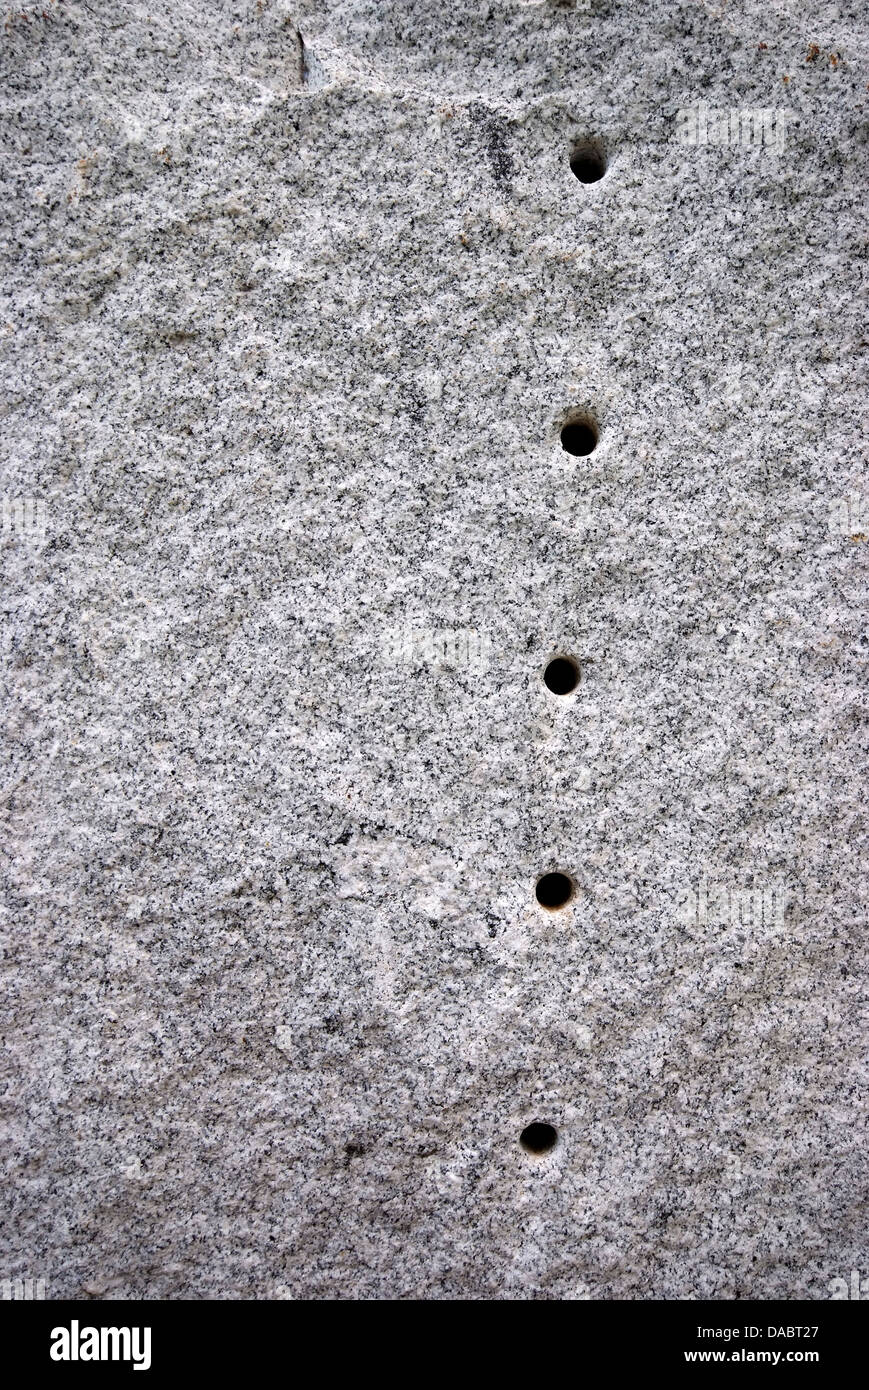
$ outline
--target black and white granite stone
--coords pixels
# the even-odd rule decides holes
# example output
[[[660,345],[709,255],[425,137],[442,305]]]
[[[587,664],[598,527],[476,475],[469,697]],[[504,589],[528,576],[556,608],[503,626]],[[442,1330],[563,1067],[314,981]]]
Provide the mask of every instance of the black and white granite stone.
[[[49,1297],[519,1299],[830,1297],[831,1280],[869,1269],[866,1233],[866,803],[869,506],[865,420],[867,23],[858,4],[476,0],[45,0],[45,13],[24,3],[3,28],[3,714],[4,1221],[0,1276],[45,1278]],[[551,912],[536,901],[537,878],[551,870],[570,878],[571,901]],[[560,653],[581,668],[572,694],[550,693],[542,671]],[[568,454],[559,433],[579,416],[598,434],[592,453]],[[534,1153],[518,1137],[533,1122],[554,1126],[556,1145]],[[583,183],[569,167],[576,150],[605,164],[603,178]]]

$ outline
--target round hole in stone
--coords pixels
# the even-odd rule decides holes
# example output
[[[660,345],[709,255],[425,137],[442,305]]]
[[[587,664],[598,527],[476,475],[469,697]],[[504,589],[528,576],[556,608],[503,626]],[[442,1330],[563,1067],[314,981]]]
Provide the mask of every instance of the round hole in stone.
[[[566,452],[574,456],[586,456],[592,453],[598,444],[598,430],[595,422],[589,416],[581,416],[570,419],[563,425],[560,435],[561,443]]]
[[[584,184],[589,184],[600,180],[606,172],[607,165],[603,149],[593,141],[586,141],[574,147],[570,160],[570,168],[576,178]]]
[[[555,1146],[558,1137],[556,1129],[551,1124],[540,1122],[534,1122],[524,1128],[520,1136],[520,1143],[527,1152],[538,1154],[544,1153],[550,1150]]]
[[[538,881],[536,887],[536,897],[541,906],[551,911],[557,910],[565,906],[573,896],[574,890],[574,883],[568,875],[557,871],[545,874]]]
[[[555,694],[561,696],[571,693],[577,686],[580,675],[578,663],[568,656],[558,656],[551,660],[545,668],[543,679],[548,689]]]

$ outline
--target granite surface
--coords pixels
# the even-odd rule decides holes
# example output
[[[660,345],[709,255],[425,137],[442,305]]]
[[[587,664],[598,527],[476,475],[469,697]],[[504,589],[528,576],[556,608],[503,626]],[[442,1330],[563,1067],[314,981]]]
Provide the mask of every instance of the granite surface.
[[[404,1299],[829,1298],[833,1281],[868,1271],[866,1097],[867,478],[865,309],[869,27],[860,4],[489,0],[41,0],[0,27],[2,110],[3,1022],[2,1278],[45,1278],[49,1297]],[[576,690],[552,694],[542,672],[560,654],[579,664]],[[571,881],[565,908],[541,907],[535,885],[550,870]],[[562,427],[581,416],[598,436],[590,454],[562,448]],[[552,1125],[556,1144],[533,1152],[519,1141],[529,1124]],[[606,170],[587,183],[570,171],[575,152]]]

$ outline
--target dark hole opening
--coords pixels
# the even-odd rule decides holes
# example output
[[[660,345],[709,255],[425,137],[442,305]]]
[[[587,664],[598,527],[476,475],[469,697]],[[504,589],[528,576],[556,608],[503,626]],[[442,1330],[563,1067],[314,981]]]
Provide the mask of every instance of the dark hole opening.
[[[551,1149],[557,1141],[557,1131],[553,1126],[547,1123],[535,1122],[524,1128],[520,1136],[520,1142],[527,1151],[534,1153],[542,1153]]]
[[[575,150],[570,160],[571,171],[580,182],[587,184],[599,181],[603,176],[606,170],[606,162],[602,152],[596,147],[584,146]]]
[[[577,665],[572,659],[565,657],[555,657],[547,666],[544,673],[544,681],[549,690],[558,695],[566,695],[575,689],[579,680],[579,670]]]
[[[562,907],[569,901],[573,894],[573,883],[567,875],[559,872],[553,872],[544,875],[538,881],[536,887],[536,896],[539,903],[546,908],[552,910]]]
[[[598,433],[594,425],[588,420],[568,421],[562,428],[560,437],[563,448],[573,456],[585,456],[592,453],[598,443]]]

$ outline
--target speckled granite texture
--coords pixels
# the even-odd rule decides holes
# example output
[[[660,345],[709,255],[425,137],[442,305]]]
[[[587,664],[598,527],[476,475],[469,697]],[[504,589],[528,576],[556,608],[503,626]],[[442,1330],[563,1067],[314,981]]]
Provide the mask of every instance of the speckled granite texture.
[[[45,1278],[49,1297],[491,1299],[830,1297],[830,1281],[869,1271],[866,1231],[866,726],[867,704],[865,355],[867,30],[861,4],[472,0],[110,0],[26,3],[3,28],[3,719],[4,1206],[0,1276]],[[579,457],[561,448],[560,428],[575,412],[597,423],[598,447]],[[534,897],[537,877],[557,868],[574,880],[573,900],[550,913]],[[540,675],[558,652],[581,663],[577,690],[555,696]],[[569,168],[577,145],[606,161],[604,178],[583,184]],[[537,1155],[518,1142],[528,1123],[552,1124],[558,1143]]]

